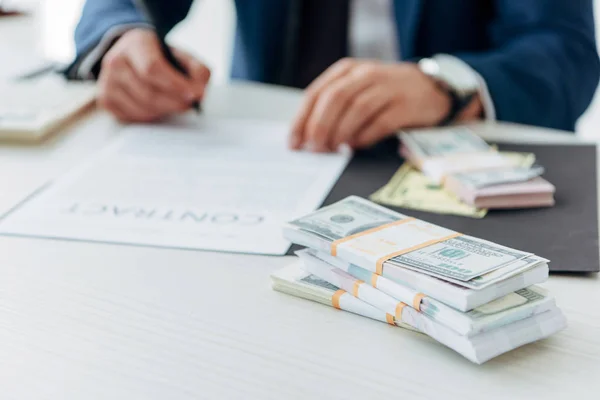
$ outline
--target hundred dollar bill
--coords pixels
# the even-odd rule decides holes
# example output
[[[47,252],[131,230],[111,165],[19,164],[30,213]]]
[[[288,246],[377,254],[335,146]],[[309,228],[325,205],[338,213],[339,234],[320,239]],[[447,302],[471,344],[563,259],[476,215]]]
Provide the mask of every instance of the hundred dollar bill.
[[[400,149],[400,154],[436,183],[442,183],[447,176],[453,174],[461,172],[485,169],[511,167],[510,160],[497,153],[495,149],[480,138],[476,134],[466,127],[455,127],[446,129],[426,130],[420,130],[401,133],[402,145]]]
[[[441,184],[437,184],[433,182],[409,163],[404,163],[385,186],[370,196],[370,200],[381,204],[441,214],[445,214],[456,215],[475,218],[483,218],[487,213],[488,209],[479,209],[463,202],[454,194],[444,188]]]
[[[488,284],[487,282],[479,287],[473,282],[480,278],[476,278],[468,282],[469,286],[462,282],[458,284],[408,269],[393,267],[385,267],[381,276],[387,280],[392,281],[393,285],[399,285],[413,293],[422,293],[443,303],[457,310],[464,312],[471,310],[501,297],[530,286],[545,282],[550,274],[547,262],[541,258],[529,257],[519,266],[528,265],[528,268],[516,269],[501,275],[495,272],[482,276],[495,282]],[[321,260],[353,275],[367,282],[379,281],[379,276],[365,269],[324,252],[308,249],[308,252]],[[531,262],[530,258],[534,258],[535,262]],[[499,276],[487,277],[495,274]]]
[[[456,173],[448,177],[454,179],[469,188],[475,189],[507,183],[521,182],[529,180],[542,175],[545,169],[539,165],[534,165],[536,160],[535,154],[531,153],[509,152],[498,153],[508,160],[511,165],[505,168],[489,169],[477,171],[469,171]]]
[[[449,278],[453,281],[459,281],[464,282],[498,269],[508,266],[532,254],[503,246],[467,235],[463,235],[416,250],[390,259],[387,263],[401,267],[412,269],[435,276],[443,278]]]
[[[339,239],[408,217],[355,196],[351,196],[330,206],[324,207],[291,222],[290,226],[284,227],[284,232],[289,241],[306,240],[303,244],[309,247],[327,250],[332,242]],[[310,233],[309,237],[302,233]]]
[[[490,186],[509,183],[524,182],[540,176],[544,173],[544,168],[539,166],[529,168],[523,167],[514,167],[495,169],[458,173],[451,176],[459,183],[470,189],[478,189]]]
[[[495,357],[524,345],[547,337],[565,328],[567,323],[560,310],[556,308],[550,310],[510,324],[499,327],[489,332],[483,332],[477,335],[470,337],[460,335],[424,314],[420,313],[409,307],[403,307],[401,314],[401,322],[395,319],[394,324],[407,324],[415,330],[426,334],[442,344],[452,349],[474,363],[481,364]],[[327,287],[328,295],[323,295],[324,287],[322,281],[314,278],[307,278],[310,274],[302,270],[298,262],[272,274],[273,285],[274,289],[291,295],[319,302],[333,307],[332,300],[335,287]],[[351,310],[340,305],[340,309],[345,310],[377,320],[389,323],[389,315],[364,302],[346,293],[340,299],[348,300],[345,306],[351,302],[356,305]],[[363,310],[370,310],[370,314],[365,314]]]
[[[441,184],[437,184],[409,163],[404,163],[387,184],[369,197],[371,200],[381,204],[442,214],[456,215],[477,218],[483,218],[489,210],[476,207],[462,202],[457,195],[448,190]],[[501,152],[500,154],[508,159],[515,168],[528,168],[535,163],[535,155],[531,153]]]
[[[504,168],[487,169],[476,171],[461,172],[445,176],[444,185],[446,190],[453,193],[464,202],[475,207],[490,208],[522,208],[552,206],[554,202],[553,194],[555,190],[554,186],[539,176],[545,171],[541,166],[532,166],[535,156],[522,159],[521,165],[514,165]]]
[[[470,129],[465,127],[452,127],[440,129],[432,129],[413,131],[401,132],[399,136],[405,146],[409,148],[411,153],[418,159],[437,157],[443,157],[449,155],[493,151],[490,146]]]
[[[555,306],[554,298],[542,288],[533,286],[509,294],[467,312],[461,312],[429,296],[419,296],[419,292],[380,276],[376,276],[361,268],[353,266],[338,268],[339,263],[330,263],[332,257],[309,250],[304,250],[296,253],[303,262],[303,268],[312,274],[335,286],[346,290],[354,296],[393,316],[401,303],[408,304],[414,306],[414,298],[420,299],[418,303],[419,310],[434,320],[465,336],[473,336],[549,310]]]
[[[478,290],[485,288],[505,280],[510,277],[518,275],[539,265],[547,265],[548,260],[535,256],[529,256],[514,262],[493,271],[474,278],[465,282],[459,282],[462,286],[473,289]]]
[[[531,254],[466,235],[462,235],[427,246],[392,258],[385,263],[383,267],[392,266],[412,269],[444,279],[467,281],[525,258]],[[290,222],[283,229],[285,238],[292,242],[326,252],[330,250],[333,241],[351,235],[400,219],[407,219],[405,215],[388,210],[364,199],[352,196]],[[404,224],[394,233],[394,237],[380,238],[379,245],[387,247],[396,246],[400,243],[413,243],[416,237],[424,238],[444,232],[454,232],[437,226],[413,219],[410,223]],[[347,249],[353,260],[346,260],[370,270],[375,268],[372,258],[373,254],[363,247],[372,246],[368,235],[356,239],[366,243]],[[363,248],[362,252],[356,249]]]
[[[356,298],[349,293],[342,293],[335,297],[340,288],[337,287],[301,268],[298,262],[287,267],[272,274],[273,289],[285,293],[310,300],[319,303],[334,307],[379,321],[389,323],[410,330],[419,331],[409,325],[405,324],[373,306]]]

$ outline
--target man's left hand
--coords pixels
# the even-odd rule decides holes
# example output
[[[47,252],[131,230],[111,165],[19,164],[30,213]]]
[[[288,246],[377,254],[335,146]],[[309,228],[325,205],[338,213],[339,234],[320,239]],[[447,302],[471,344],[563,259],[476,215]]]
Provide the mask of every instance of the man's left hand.
[[[374,61],[343,59],[331,66],[306,89],[305,98],[293,127],[290,146],[295,149],[307,147],[315,151],[323,152],[336,150],[340,144],[346,143],[355,148],[364,148],[372,145],[402,128],[432,126],[437,125],[449,112],[451,106],[449,96],[429,77],[422,72],[416,64],[410,63],[387,64]]]

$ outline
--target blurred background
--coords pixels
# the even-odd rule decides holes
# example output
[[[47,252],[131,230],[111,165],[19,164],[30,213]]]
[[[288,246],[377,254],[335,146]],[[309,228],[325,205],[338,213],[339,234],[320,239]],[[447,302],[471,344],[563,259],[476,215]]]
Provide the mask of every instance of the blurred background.
[[[35,64],[36,60],[43,59],[67,63],[74,57],[73,32],[85,0],[0,0],[0,5],[11,4],[28,8],[33,16],[28,23],[24,23],[17,18],[12,21],[8,18],[0,19],[0,36],[2,24],[22,24],[22,34],[17,38],[0,37],[0,54],[11,54],[17,65]],[[222,83],[228,80],[235,21],[235,11],[232,0],[196,0],[188,18],[172,32],[169,39],[174,44],[184,48],[205,60],[212,68],[214,83]],[[580,120],[577,127],[577,133],[583,138],[596,140],[600,139],[600,91],[597,91],[596,98],[586,113]],[[594,0],[596,20],[600,21],[600,0]],[[10,68],[6,68],[1,72],[5,74],[11,73]],[[596,29],[597,38],[600,44],[600,30]]]

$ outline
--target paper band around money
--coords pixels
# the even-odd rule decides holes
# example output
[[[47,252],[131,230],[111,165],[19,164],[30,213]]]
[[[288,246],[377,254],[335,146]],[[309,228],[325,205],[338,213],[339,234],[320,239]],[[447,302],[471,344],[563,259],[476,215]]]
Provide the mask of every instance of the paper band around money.
[[[364,236],[395,226],[404,224],[412,221],[417,218],[407,218],[405,219],[399,220],[370,229],[342,238],[332,242],[331,247],[331,255],[335,257],[337,256],[337,252],[338,246],[353,239]]]
[[[379,277],[380,276],[374,273],[373,273],[371,277],[371,286],[374,286],[372,287],[377,288],[377,282]]]
[[[403,302],[399,302],[396,307],[395,312],[395,317],[397,321],[402,321],[402,312],[404,308],[404,307],[408,306],[404,303]]]
[[[352,292],[353,296],[358,298],[359,297],[358,294],[360,285],[364,283],[364,281],[358,280],[356,280],[353,285],[353,289]]]
[[[418,293],[414,296],[413,301],[413,308],[418,311],[420,312],[421,311],[420,308],[421,302],[424,297],[426,297],[425,294],[421,293]]]
[[[395,323],[394,316],[388,313],[386,313],[386,320],[388,324],[395,326]]]
[[[397,248],[381,257],[376,260],[375,271],[376,275],[382,275],[383,271],[383,264],[387,261],[395,257],[433,245],[462,235],[461,233],[453,232],[453,233],[424,241],[408,247],[401,248]],[[340,245],[344,244],[356,239],[374,234],[384,230],[415,221],[427,224],[423,221],[420,221],[415,218],[406,218],[386,224],[336,240],[331,245],[331,255],[335,257],[338,255],[338,249]]]
[[[376,266],[376,274],[381,275],[383,274],[383,264],[387,261],[393,258],[401,255],[407,253],[418,250],[422,248],[430,246],[434,244],[448,240],[463,235],[459,232],[443,237],[435,239],[430,240],[414,246],[391,253],[378,259]]]
[[[346,293],[346,291],[339,289],[341,290],[337,290],[332,297],[332,306],[336,308],[341,310],[340,303],[339,305],[340,297]]]

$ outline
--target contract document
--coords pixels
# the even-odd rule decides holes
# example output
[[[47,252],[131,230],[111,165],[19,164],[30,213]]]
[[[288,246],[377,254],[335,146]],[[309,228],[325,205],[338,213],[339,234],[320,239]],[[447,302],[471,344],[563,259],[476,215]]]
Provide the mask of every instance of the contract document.
[[[279,255],[286,253],[290,243],[282,238],[281,227],[284,222],[318,208],[344,169],[350,157],[350,152],[319,154],[287,150],[289,128],[285,124],[252,121],[206,120],[195,128],[152,125],[142,125],[125,128],[122,136],[93,158],[33,194],[0,219],[0,234],[178,248]]]

